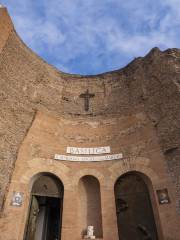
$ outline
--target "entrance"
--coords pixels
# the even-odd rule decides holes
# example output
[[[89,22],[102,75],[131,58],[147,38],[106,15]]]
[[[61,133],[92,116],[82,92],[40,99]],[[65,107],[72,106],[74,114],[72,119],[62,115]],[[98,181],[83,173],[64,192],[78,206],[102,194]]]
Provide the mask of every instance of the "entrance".
[[[31,202],[30,207],[25,236],[24,240],[61,240],[61,226],[62,220],[63,198],[63,186],[61,182],[58,178],[51,174],[47,174],[43,173],[37,178],[33,185],[31,195]]]
[[[118,179],[115,185],[115,198],[116,202],[117,222],[118,226],[119,238],[121,240],[158,240],[157,234],[151,202],[148,188],[141,175],[137,173],[127,173]]]

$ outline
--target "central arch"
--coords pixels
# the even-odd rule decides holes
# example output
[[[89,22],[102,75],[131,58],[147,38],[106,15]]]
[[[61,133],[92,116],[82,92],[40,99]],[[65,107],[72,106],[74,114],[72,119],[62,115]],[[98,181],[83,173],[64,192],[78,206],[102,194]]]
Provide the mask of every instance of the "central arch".
[[[62,182],[54,175],[50,173],[42,173],[35,175],[32,184],[31,197],[28,219],[27,220],[26,229],[25,233],[24,240],[53,240],[55,239],[60,240],[61,238],[62,213],[63,207],[63,198],[64,188]]]
[[[149,190],[147,185],[148,183],[145,179],[146,176],[140,173],[136,172],[129,172],[119,177],[115,184],[114,190],[115,192],[116,209],[118,230],[119,236],[119,240],[124,240],[122,239],[131,240],[137,240],[141,239],[152,240],[156,240],[158,239],[156,226],[154,218],[153,210],[150,198]]]
[[[84,237],[87,233],[87,227],[89,226],[93,226],[94,228],[94,233],[97,238],[102,238],[103,233],[102,232],[102,218],[101,205],[100,186],[99,182],[96,177],[88,175],[87,176],[83,176],[79,181],[79,186],[78,184],[79,192],[79,223],[82,237]]]

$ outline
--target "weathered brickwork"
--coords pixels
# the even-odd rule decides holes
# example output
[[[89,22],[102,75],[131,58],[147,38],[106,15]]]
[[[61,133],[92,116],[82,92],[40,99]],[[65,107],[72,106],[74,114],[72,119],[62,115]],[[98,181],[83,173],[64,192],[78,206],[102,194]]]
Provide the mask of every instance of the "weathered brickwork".
[[[174,185],[175,183],[177,198],[177,208],[179,215],[180,213],[180,149],[178,148],[172,148],[174,149],[170,149],[164,154],[166,154],[167,164],[167,168],[170,175],[173,180]]]
[[[162,52],[155,47],[146,57],[136,59],[123,69],[94,76],[81,76],[62,73],[39,58],[24,44],[15,31],[7,12],[5,8],[0,8],[0,207],[3,216],[3,203],[8,196],[8,191],[12,177],[17,181],[23,171],[27,171],[28,180],[35,172],[35,168],[40,169],[41,159],[46,159],[45,170],[49,163],[47,159],[53,158],[53,152],[63,152],[67,145],[72,146],[105,146],[110,145],[115,153],[122,151],[126,158],[145,159],[141,165],[141,160],[134,161],[129,165],[119,163],[118,167],[124,172],[126,168],[142,170],[154,178],[156,188],[161,187],[161,181],[157,179],[153,172],[157,168],[161,177],[167,181],[171,190],[176,195],[172,208],[176,209],[176,213],[180,213],[180,79],[180,49],[170,49]],[[84,111],[84,100],[78,96],[88,90],[96,96],[90,100],[90,108],[88,112]],[[171,240],[178,240],[178,236],[175,236],[178,216],[173,218],[169,228],[165,226],[167,233],[166,239],[170,239],[172,228],[175,233]],[[61,169],[63,177],[68,173],[71,179],[78,165],[70,164],[66,166],[62,164]],[[100,164],[95,167],[107,176],[111,171],[111,162],[106,165]],[[21,157],[17,161],[19,149],[26,149],[30,156],[23,150],[26,161]],[[111,177],[115,181],[117,169],[115,166]],[[36,167],[31,159],[39,158]],[[102,183],[103,186],[113,185],[113,183]],[[151,163],[147,168],[147,159],[150,159]],[[16,161],[20,170],[15,168]],[[51,149],[50,142],[54,144]],[[87,172],[82,168],[82,173]],[[86,167],[91,169],[90,164]],[[55,173],[54,164],[52,168]],[[98,174],[96,178],[101,178]],[[91,171],[96,174],[95,170]]]

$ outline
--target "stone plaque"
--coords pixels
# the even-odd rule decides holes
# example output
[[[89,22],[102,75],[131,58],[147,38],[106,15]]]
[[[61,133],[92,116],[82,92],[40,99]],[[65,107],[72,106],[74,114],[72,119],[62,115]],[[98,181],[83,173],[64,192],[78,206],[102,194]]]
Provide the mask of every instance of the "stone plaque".
[[[110,153],[111,149],[110,151],[110,146],[104,146],[106,147],[102,147],[88,148],[83,148],[71,147],[67,147],[67,152],[68,154],[83,155],[94,155],[103,154]]]
[[[122,159],[123,158],[123,154],[121,153],[117,154],[110,155],[98,156],[71,156],[55,154],[54,158],[55,160],[68,161],[87,162],[91,162],[106,161]]]
[[[21,192],[13,192],[13,196],[11,202],[11,206],[19,207],[22,206],[23,198],[23,193]]]
[[[166,188],[164,189],[158,190],[156,191],[157,193],[159,204],[166,204],[170,203],[170,199],[168,194],[168,190]]]

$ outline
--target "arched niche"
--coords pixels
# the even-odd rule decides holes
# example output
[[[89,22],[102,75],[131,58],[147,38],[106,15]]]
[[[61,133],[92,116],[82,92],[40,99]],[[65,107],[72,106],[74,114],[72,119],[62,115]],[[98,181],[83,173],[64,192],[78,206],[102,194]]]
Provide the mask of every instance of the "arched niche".
[[[94,226],[94,234],[97,238],[101,238],[103,237],[102,224],[102,217],[101,204],[100,185],[98,179],[93,176],[88,175],[83,177],[79,180],[79,186],[78,184],[79,192],[79,222],[82,238],[86,235],[88,226]]]
[[[61,180],[54,175],[50,173],[40,173],[33,177],[31,184],[31,194],[29,210],[25,233],[24,240],[53,240],[55,239],[60,240],[61,238],[62,213],[63,209],[63,198],[64,188]]]
[[[151,183],[147,176],[138,172],[128,172],[118,178],[116,182],[114,187],[116,208],[117,220],[119,240],[127,239],[125,240],[137,240],[141,239],[154,240],[158,240],[157,230],[154,215],[152,203],[150,196]]]

